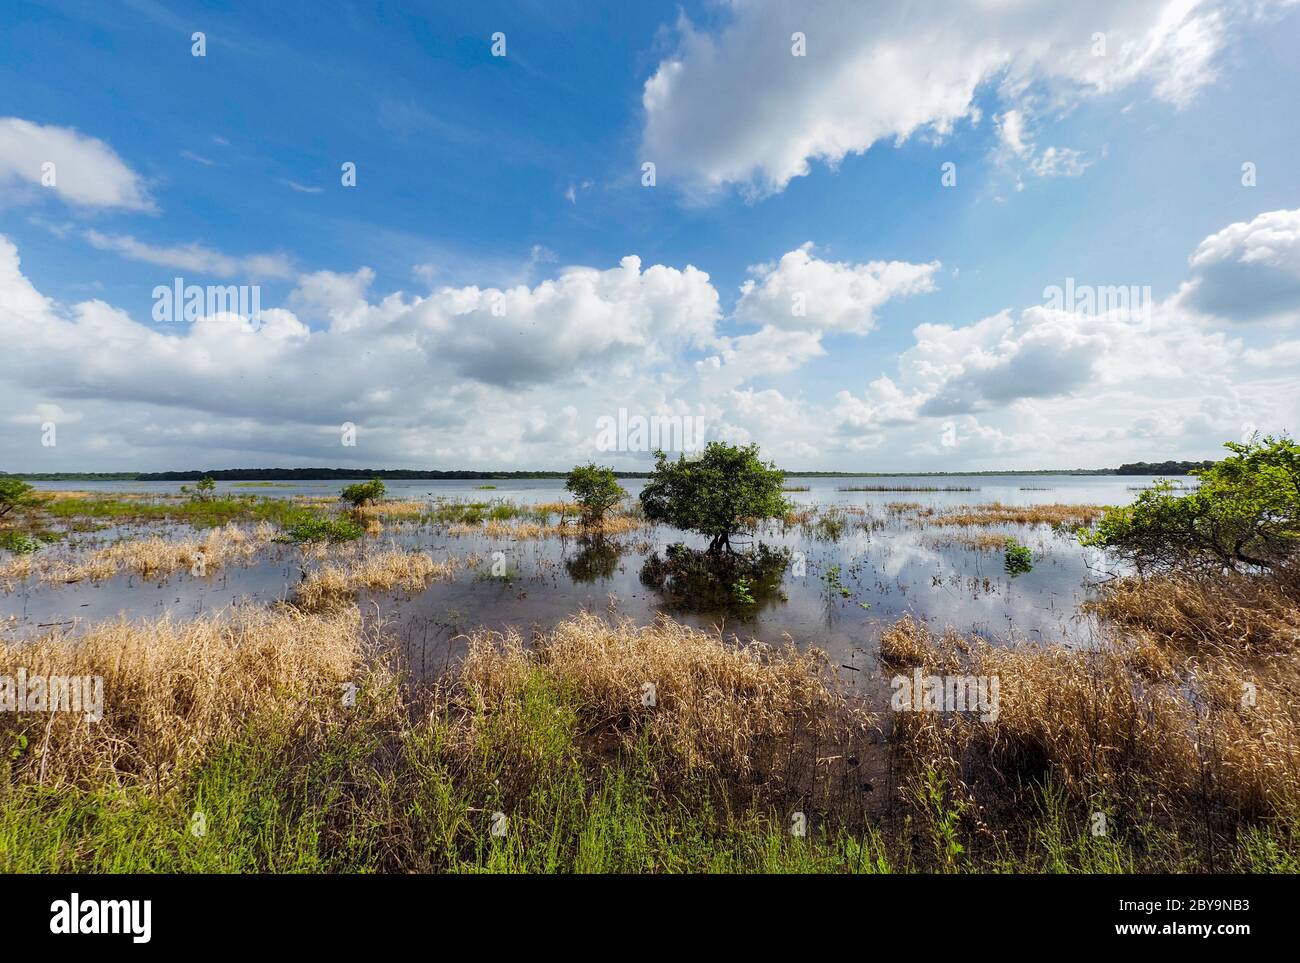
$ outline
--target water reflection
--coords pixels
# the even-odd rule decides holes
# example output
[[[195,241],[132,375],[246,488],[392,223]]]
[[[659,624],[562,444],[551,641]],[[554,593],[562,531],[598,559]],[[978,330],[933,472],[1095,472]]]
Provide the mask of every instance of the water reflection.
[[[578,550],[565,559],[565,567],[570,579],[576,583],[589,583],[612,578],[618,566],[619,560],[627,550],[617,541],[600,536],[592,537],[588,536],[580,539],[578,543]]]

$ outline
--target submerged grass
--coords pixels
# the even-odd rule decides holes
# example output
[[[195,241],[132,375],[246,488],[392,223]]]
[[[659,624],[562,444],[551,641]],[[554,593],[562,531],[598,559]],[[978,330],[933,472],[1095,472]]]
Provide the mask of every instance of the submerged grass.
[[[400,587],[410,591],[418,591],[431,581],[451,579],[462,562],[454,556],[441,561],[436,560],[427,552],[389,549],[364,554],[359,557],[340,562],[327,562],[310,571],[298,585],[294,595],[294,603],[307,611],[319,611],[351,605],[357,592],[363,590],[379,591]]]
[[[6,591],[11,591],[16,583],[34,576],[48,583],[72,583],[86,580],[101,581],[127,572],[149,579],[166,577],[177,571],[186,570],[201,576],[234,564],[248,563],[273,543],[276,530],[265,522],[248,529],[232,523],[209,531],[202,537],[167,539],[157,536],[142,539],[124,540],[90,552],[48,554],[44,553],[19,555],[0,563],[0,582]]]
[[[1001,552],[1005,550],[1008,538],[1005,533],[990,532],[956,532],[926,539],[925,544],[929,547],[939,550],[951,547],[956,547],[979,552]]]
[[[571,517],[561,516],[560,522],[556,524],[522,521],[513,522],[491,519],[477,523],[455,523],[447,528],[447,534],[454,537],[481,536],[495,539],[530,540],[560,537],[599,536],[614,536],[638,530],[645,527],[645,521],[625,514],[605,517],[600,523],[584,524]]]
[[[199,528],[223,526],[233,522],[266,522],[278,525],[290,524],[294,516],[302,511],[298,500],[245,495],[205,500],[173,498],[160,498],[156,496],[70,497],[81,493],[59,493],[56,497],[44,497],[36,514],[65,522],[93,520],[110,522],[155,521],[183,522]]]
[[[969,486],[916,486],[894,485],[866,485],[862,486],[850,486],[838,487],[836,491],[845,492],[913,492],[930,493],[953,492],[972,492],[981,490],[977,487]]]
[[[1076,504],[1008,505],[996,502],[960,507],[935,513],[927,517],[926,524],[938,526],[985,526],[999,524],[1047,524],[1054,527],[1075,528],[1092,523],[1104,515],[1107,509],[1103,506]]]

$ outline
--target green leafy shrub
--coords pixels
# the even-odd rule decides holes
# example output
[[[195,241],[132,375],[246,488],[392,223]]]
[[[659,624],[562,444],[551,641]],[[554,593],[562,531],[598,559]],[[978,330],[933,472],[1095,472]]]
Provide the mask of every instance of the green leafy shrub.
[[[363,507],[379,500],[385,495],[386,489],[383,481],[377,477],[369,481],[345,486],[340,493],[340,499],[349,503],[356,508]]]
[[[277,540],[282,542],[301,543],[319,541],[326,541],[332,543],[355,540],[363,534],[361,527],[349,519],[312,515],[307,515],[289,525]]]
[[[200,502],[207,502],[215,500],[216,482],[211,476],[205,476],[198,481],[192,489],[188,486],[181,486],[180,492],[190,496],[192,500]]]
[[[39,540],[21,532],[10,530],[0,531],[0,549],[4,549],[17,554],[30,554],[38,550],[42,544]]]
[[[8,515],[11,511],[32,506],[37,503],[34,487],[18,478],[0,478],[0,518]]]
[[[588,524],[599,524],[607,512],[618,504],[626,496],[626,492],[618,483],[612,469],[597,467],[593,462],[585,466],[577,466],[569,472],[566,481],[566,488],[576,499],[581,509],[583,523]]]
[[[640,502],[648,521],[666,523],[686,531],[695,531],[710,538],[709,553],[732,552],[730,538],[760,519],[783,516],[788,506],[782,496],[784,474],[772,464],[765,464],[758,458],[758,445],[740,447],[712,441],[697,458],[682,457],[671,463],[662,451],[656,453],[656,466],[640,496]]]
[[[1013,538],[1007,538],[1005,545],[1004,567],[1007,573],[1013,577],[1027,573],[1033,569],[1033,558],[1031,550]]]
[[[1168,480],[1141,492],[1131,506],[1110,509],[1093,530],[1079,534],[1083,544],[1110,550],[1140,569],[1200,568],[1210,570],[1278,567],[1293,559],[1300,544],[1300,446],[1288,438],[1267,437],[1244,443],[1230,442],[1225,445],[1233,454],[1196,474],[1201,483],[1192,489],[1178,489]]]

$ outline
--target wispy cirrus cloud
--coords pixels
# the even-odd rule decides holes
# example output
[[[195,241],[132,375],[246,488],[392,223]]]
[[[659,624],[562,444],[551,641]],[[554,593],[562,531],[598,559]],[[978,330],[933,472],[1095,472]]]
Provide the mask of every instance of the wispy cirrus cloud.
[[[224,278],[239,276],[270,279],[284,279],[293,277],[296,273],[289,257],[281,253],[263,253],[235,256],[224,254],[196,242],[166,246],[152,245],[126,234],[108,234],[92,229],[83,231],[84,238],[97,249],[114,252],[127,259],[173,269]]]
[[[281,182],[293,190],[301,193],[314,194],[322,193],[324,189],[318,186],[314,186],[304,185],[296,181],[290,179],[286,179]]]

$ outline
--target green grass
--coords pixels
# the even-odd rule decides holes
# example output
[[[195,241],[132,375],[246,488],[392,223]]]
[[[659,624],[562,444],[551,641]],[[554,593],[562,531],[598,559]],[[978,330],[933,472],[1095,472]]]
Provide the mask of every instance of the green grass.
[[[0,530],[0,548],[17,554],[29,554],[38,550],[41,546],[41,541],[23,532],[12,530]]]
[[[221,526],[233,521],[250,522],[265,521],[282,526],[290,523],[303,509],[290,500],[242,495],[208,500],[160,500],[154,501],[108,498],[62,499],[44,503],[39,510],[52,518],[67,521],[98,520],[112,522],[151,521],[169,521],[189,524],[198,528]]]
[[[363,529],[349,518],[325,516],[303,511],[300,516],[289,520],[282,535],[276,541],[296,543],[323,541],[334,543],[358,539],[364,534]]]
[[[422,521],[440,525],[463,524],[476,525],[488,521],[504,521],[518,519],[546,523],[551,514],[531,505],[522,505],[506,500],[478,501],[457,501],[438,499],[432,505],[431,510],[422,516]]]

